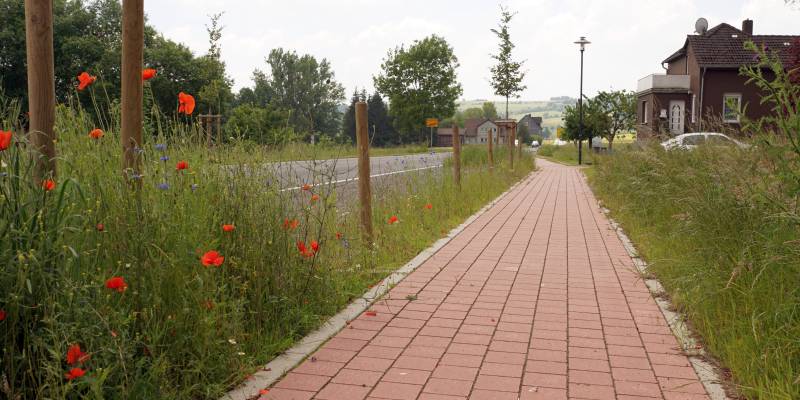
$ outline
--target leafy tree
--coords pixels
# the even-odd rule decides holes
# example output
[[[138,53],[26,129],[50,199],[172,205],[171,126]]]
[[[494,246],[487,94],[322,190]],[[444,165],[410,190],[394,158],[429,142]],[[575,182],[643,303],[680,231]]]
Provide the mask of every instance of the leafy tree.
[[[407,49],[401,46],[389,51],[381,66],[382,72],[373,78],[375,86],[379,93],[389,98],[390,112],[394,119],[395,127],[401,132],[400,141],[422,142],[428,137],[423,125],[425,118],[446,118],[454,115],[456,108],[456,101],[462,93],[461,85],[457,81],[455,70],[459,65],[452,48],[444,38],[434,35],[416,41]]]
[[[205,27],[209,36],[209,49],[207,54],[198,60],[201,79],[205,83],[200,89],[198,93],[200,100],[201,111],[217,114],[224,114],[228,109],[232,102],[234,97],[232,91],[233,82],[231,78],[227,76],[225,63],[221,60],[221,44],[222,32],[225,27],[221,25],[220,20],[224,13],[218,13],[210,16],[211,24]]]
[[[494,102],[484,102],[482,106],[483,116],[483,118],[494,120],[498,119],[498,113],[495,105]]]
[[[515,46],[511,40],[508,26],[516,13],[512,13],[505,7],[501,5],[501,19],[497,29],[490,29],[500,40],[498,53],[490,56],[498,62],[491,69],[492,76],[491,83],[496,95],[505,97],[506,103],[505,118],[509,118],[509,113],[508,109],[510,97],[519,97],[518,93],[526,89],[526,86],[521,84],[526,74],[521,69],[523,62],[519,62],[512,60],[512,52]]]
[[[325,58],[320,61],[310,55],[299,55],[295,52],[278,48],[272,50],[266,60],[269,70],[269,75],[257,69],[254,73],[255,86],[253,90],[258,103],[262,105],[270,104],[278,108],[290,110],[289,123],[295,130],[309,133],[320,132],[333,137],[341,130],[341,114],[337,107],[344,98],[344,87],[336,81],[330,64]]]
[[[606,129],[602,132],[598,134],[607,139],[609,143],[609,151],[613,146],[613,142],[617,134],[624,131],[629,131],[635,128],[636,118],[636,97],[634,92],[622,90],[620,91],[601,92],[591,101],[596,105],[598,113],[606,115],[605,121],[602,121],[604,115],[592,116],[601,119],[601,124],[595,126]]]
[[[228,134],[255,141],[260,144],[277,145],[291,138],[286,136],[281,128],[285,127],[288,112],[284,110],[280,110],[270,106],[265,107],[261,107],[251,104],[243,104],[233,108],[226,123],[225,128]]]
[[[564,130],[562,140],[570,140],[574,141],[581,140],[590,140],[596,136],[602,136],[609,131],[610,121],[610,117],[597,99],[586,99],[583,103],[584,112],[583,123],[583,136],[580,135],[579,105],[566,106],[563,114]]]
[[[522,124],[518,125],[517,134],[517,136],[521,143],[525,143],[529,141],[530,139],[530,132],[527,124]]]
[[[484,109],[477,107],[473,107],[467,109],[463,111],[463,118],[465,119],[486,118],[485,115]]]

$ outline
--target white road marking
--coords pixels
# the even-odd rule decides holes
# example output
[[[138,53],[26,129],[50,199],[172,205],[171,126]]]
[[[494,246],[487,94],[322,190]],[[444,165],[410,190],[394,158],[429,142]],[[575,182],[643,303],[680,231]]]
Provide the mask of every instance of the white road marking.
[[[443,163],[438,165],[430,166],[411,169],[406,170],[394,171],[380,174],[370,175],[370,178],[374,178],[388,176],[410,172],[439,168],[443,167]],[[311,184],[310,187],[315,187],[325,185],[337,185],[342,183],[346,183],[353,182],[359,180],[358,176],[350,178],[337,180],[336,181],[326,182],[315,184]],[[297,186],[295,187],[281,189],[280,192],[284,192],[288,191],[299,190],[304,186]]]

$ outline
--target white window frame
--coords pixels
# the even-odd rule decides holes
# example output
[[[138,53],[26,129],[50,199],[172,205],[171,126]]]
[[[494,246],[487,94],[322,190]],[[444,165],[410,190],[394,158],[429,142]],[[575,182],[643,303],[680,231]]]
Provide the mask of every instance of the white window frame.
[[[722,116],[723,122],[728,123],[740,123],[740,115],[742,108],[742,97],[741,93],[724,93],[723,96],[722,112]],[[726,118],[726,110],[728,107],[728,99],[736,99],[738,103],[738,110],[733,110],[735,113],[735,118],[730,119]]]
[[[648,114],[647,110],[648,102],[647,100],[643,100],[642,103],[642,119],[641,124],[645,126],[648,122]]]

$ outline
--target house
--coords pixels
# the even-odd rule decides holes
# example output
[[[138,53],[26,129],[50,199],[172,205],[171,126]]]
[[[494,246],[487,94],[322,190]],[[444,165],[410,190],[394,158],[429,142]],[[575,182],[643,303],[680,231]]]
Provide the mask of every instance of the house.
[[[441,128],[437,128],[436,141],[436,147],[451,147],[453,143],[453,128],[443,128],[439,127]],[[461,143],[464,144],[465,142],[465,137],[463,133],[459,132],[459,138],[461,139]]]
[[[494,122],[490,120],[486,119],[477,127],[477,142],[475,143],[480,143],[484,144],[488,143],[488,136],[490,131],[492,133],[492,137],[495,143],[502,143],[501,139],[498,136],[498,125]]]
[[[464,140],[465,144],[475,144],[479,143],[478,136],[478,127],[483,124],[488,120],[480,118],[473,118],[465,120],[464,125],[464,133],[465,138]]]
[[[527,130],[529,137],[532,135],[542,135],[542,117],[533,117],[529,114],[527,114],[519,120],[518,125],[518,130],[525,126]]]
[[[637,133],[639,138],[725,128],[739,129],[741,114],[750,119],[757,119],[770,113],[769,105],[761,105],[761,94],[757,87],[746,83],[747,78],[740,76],[739,71],[742,66],[754,65],[757,61],[755,53],[744,48],[746,43],[751,40],[760,47],[765,46],[771,51],[776,51],[787,66],[792,45],[800,46],[800,36],[764,35],[753,35],[753,20],[744,20],[740,30],[724,22],[706,31],[705,19],[701,19],[697,23],[698,33],[687,36],[682,47],[663,61],[664,74],[653,74],[639,80],[637,88],[637,108],[638,116]]]

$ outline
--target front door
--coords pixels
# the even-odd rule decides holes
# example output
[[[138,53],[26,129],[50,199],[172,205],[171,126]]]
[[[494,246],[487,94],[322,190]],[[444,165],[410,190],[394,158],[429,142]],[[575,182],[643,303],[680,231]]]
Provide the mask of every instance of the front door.
[[[685,108],[685,102],[673,100],[674,101],[670,101],[669,120],[669,126],[670,132],[674,135],[684,134]]]

